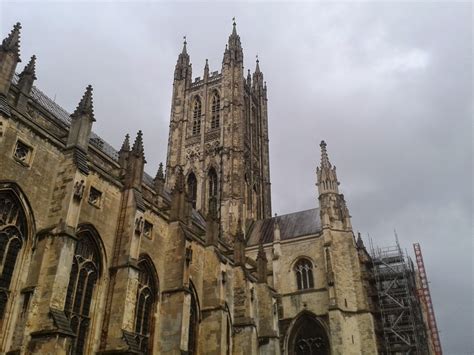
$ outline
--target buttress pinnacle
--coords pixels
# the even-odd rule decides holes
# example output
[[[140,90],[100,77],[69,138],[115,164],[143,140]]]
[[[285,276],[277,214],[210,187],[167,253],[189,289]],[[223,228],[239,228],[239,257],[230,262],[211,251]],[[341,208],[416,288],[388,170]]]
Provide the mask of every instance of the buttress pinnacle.
[[[121,147],[120,151],[126,151],[126,152],[130,151],[130,143],[129,139],[130,137],[128,133],[127,135],[126,133],[125,138]]]
[[[2,42],[0,49],[1,50],[5,52],[12,52],[16,55],[18,62],[21,62],[19,53],[20,45],[20,33],[21,25],[18,21],[13,27],[12,31],[9,34]]]
[[[132,151],[135,155],[140,156],[144,156],[144,152],[143,141],[142,135],[143,135],[141,130],[139,130],[133,146],[132,149]]]
[[[35,73],[36,75],[35,68],[36,61],[36,57],[37,56],[33,55],[28,63],[20,74],[19,73],[20,79],[23,75],[24,76],[32,75],[34,80],[36,80],[37,79]]]
[[[72,117],[78,117],[82,115],[88,115],[93,120],[91,121],[95,121],[93,109],[93,104],[92,93],[93,89],[91,85],[88,85],[84,94],[82,98],[74,112],[71,116]]]

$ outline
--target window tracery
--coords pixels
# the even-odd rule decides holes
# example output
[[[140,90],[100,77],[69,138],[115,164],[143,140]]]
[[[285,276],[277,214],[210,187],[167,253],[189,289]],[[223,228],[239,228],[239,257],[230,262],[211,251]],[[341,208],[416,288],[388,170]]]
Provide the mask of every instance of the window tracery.
[[[197,181],[196,177],[194,173],[190,173],[187,180],[187,191],[192,204],[193,208],[196,208],[197,192]]]
[[[326,355],[330,353],[329,348],[329,341],[326,332],[319,322],[312,315],[304,314],[298,318],[293,327],[289,343],[289,349],[288,353],[292,355]]]
[[[83,232],[78,235],[79,238],[76,245],[67,293],[65,308],[65,315],[69,318],[72,330],[76,336],[73,341],[71,350],[71,354],[83,354],[85,349],[90,323],[90,310],[94,289],[99,277],[100,254],[92,237],[89,232]]]
[[[135,331],[140,349],[145,354],[151,353],[151,349],[149,341],[151,337],[152,325],[154,309],[156,301],[157,288],[156,287],[153,274],[151,267],[146,259],[142,259],[138,264],[139,272],[137,299],[135,314]]]
[[[313,275],[313,267],[311,262],[307,259],[301,259],[296,263],[295,268],[296,277],[298,290],[308,289],[314,287]]]
[[[220,123],[220,100],[219,93],[215,92],[212,99],[211,112],[211,129],[214,129],[219,127]]]
[[[196,97],[194,102],[193,109],[193,118],[192,131],[192,135],[196,135],[200,134],[201,130],[201,110],[202,106],[199,97]]]
[[[3,318],[10,295],[10,289],[15,268],[18,263],[18,258],[22,247],[26,241],[27,231],[27,225],[25,213],[17,197],[9,191],[0,191],[0,320]]]

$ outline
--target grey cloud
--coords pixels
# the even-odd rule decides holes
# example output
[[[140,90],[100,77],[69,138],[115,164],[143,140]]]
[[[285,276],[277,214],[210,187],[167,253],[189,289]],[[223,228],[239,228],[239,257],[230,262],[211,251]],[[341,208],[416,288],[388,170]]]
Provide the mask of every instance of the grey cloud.
[[[235,15],[244,48],[245,65],[253,71],[256,53],[268,84],[272,190],[274,211],[280,214],[314,207],[316,203],[315,168],[319,161],[319,140],[326,139],[331,161],[337,166],[339,179],[353,218],[354,227],[381,245],[394,243],[393,228],[397,229],[401,244],[411,252],[412,242],[421,242],[445,354],[472,353],[473,276],[472,260],[472,5],[468,3],[251,3],[7,3],[1,5],[1,33],[6,34],[15,21],[22,21],[22,65],[33,52],[37,55],[38,86],[68,110],[74,109],[87,83],[94,85],[96,119],[94,130],[118,148],[125,133],[143,129],[148,173],[154,174],[160,161],[165,160],[173,70],[183,35],[187,35],[194,75],[200,77],[207,57],[212,70],[220,70],[223,51],[231,28],[231,18]]]

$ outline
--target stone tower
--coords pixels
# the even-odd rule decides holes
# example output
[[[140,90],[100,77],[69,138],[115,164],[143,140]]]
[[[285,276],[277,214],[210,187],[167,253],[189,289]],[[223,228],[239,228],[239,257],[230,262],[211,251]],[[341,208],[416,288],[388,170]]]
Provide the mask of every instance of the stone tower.
[[[209,212],[209,206],[216,201],[220,226],[220,237],[231,245],[240,221],[245,230],[251,221],[271,217],[271,209],[268,134],[267,103],[267,90],[257,58],[255,72],[244,77],[243,52],[235,21],[225,49],[221,72],[209,72],[209,67],[206,59],[203,77],[197,77],[192,81],[192,68],[185,41],[175,67],[166,171],[166,184],[170,189],[174,186],[177,172],[182,169],[185,179],[188,197],[194,208],[205,215]]]

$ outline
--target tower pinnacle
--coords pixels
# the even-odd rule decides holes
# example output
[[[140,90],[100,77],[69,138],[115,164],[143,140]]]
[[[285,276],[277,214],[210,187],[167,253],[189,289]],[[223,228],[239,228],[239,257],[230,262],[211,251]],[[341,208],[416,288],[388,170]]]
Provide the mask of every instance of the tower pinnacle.
[[[324,140],[320,142],[321,154],[321,163],[319,168],[318,166],[316,170],[317,176],[317,184],[319,191],[320,196],[325,193],[339,193],[338,188],[339,183],[337,179],[336,171],[336,167],[332,166],[329,160],[327,152],[327,146]]]

